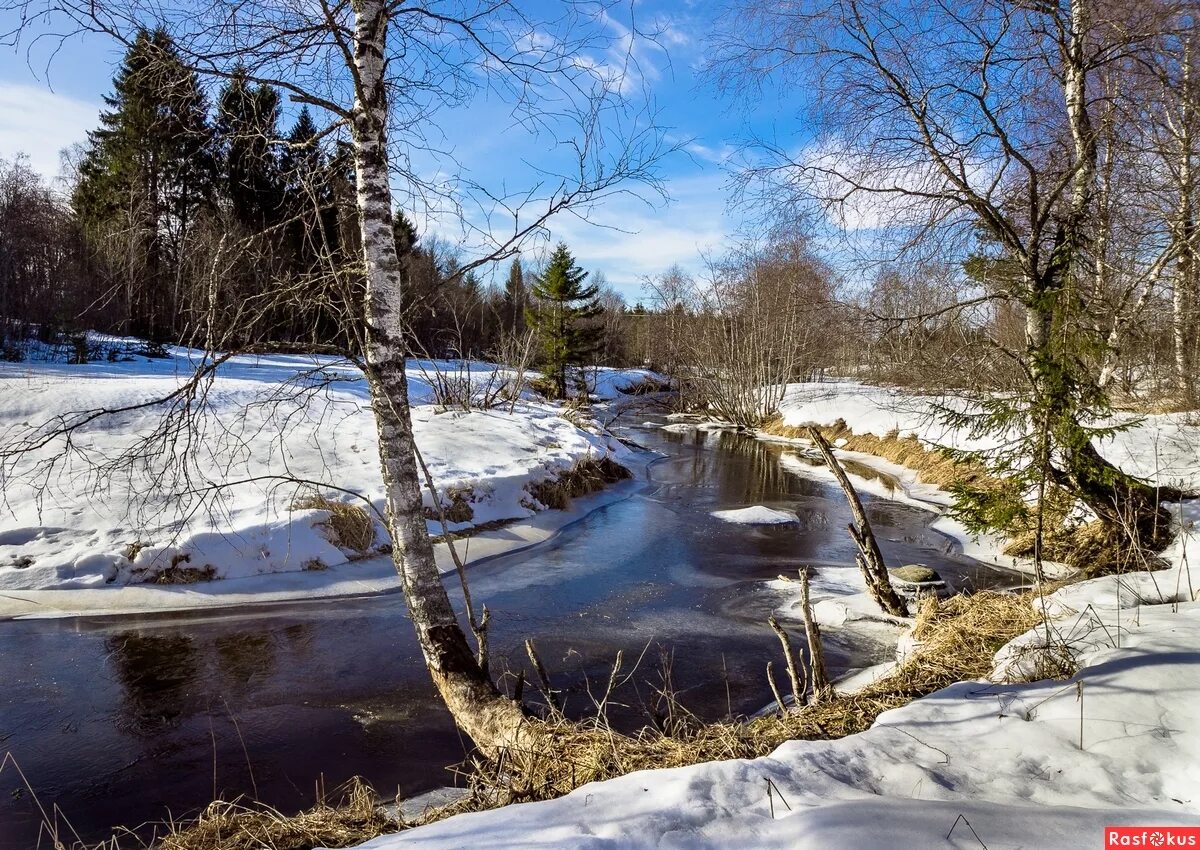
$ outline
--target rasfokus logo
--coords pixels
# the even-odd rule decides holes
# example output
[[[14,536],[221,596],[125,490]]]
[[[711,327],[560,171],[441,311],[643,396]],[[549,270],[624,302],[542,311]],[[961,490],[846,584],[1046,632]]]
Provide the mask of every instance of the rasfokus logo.
[[[1104,848],[1171,848],[1200,847],[1200,827],[1154,826],[1111,826],[1105,828]]]

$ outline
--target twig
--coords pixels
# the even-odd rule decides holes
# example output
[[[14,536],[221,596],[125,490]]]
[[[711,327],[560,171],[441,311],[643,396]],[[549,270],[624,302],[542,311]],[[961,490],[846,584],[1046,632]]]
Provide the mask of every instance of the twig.
[[[799,571],[801,586],[801,597],[806,637],[808,643],[810,675],[813,693],[813,701],[821,701],[829,695],[831,688],[824,660],[820,630],[811,609],[809,572],[806,568]]]
[[[946,840],[949,840],[959,822],[965,823],[967,827],[983,849],[988,850],[987,846],[978,835],[969,821],[963,814],[959,814],[956,820],[949,831],[946,836]]]
[[[556,711],[561,711],[556,695],[551,687],[548,675],[532,639],[528,638],[525,642],[527,654],[541,682],[543,693],[550,707]]]
[[[766,674],[769,685],[779,708],[781,715],[786,715],[787,711],[785,704],[775,681],[773,673],[773,662],[769,661],[766,666]]]

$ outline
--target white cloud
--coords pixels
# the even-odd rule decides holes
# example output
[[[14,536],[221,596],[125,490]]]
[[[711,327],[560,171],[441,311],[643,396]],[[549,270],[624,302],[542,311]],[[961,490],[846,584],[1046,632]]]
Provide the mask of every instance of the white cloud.
[[[100,109],[97,105],[74,99],[37,86],[0,80],[0,157],[11,160],[21,153],[28,155],[31,166],[50,181],[57,176],[60,169],[59,153],[62,149],[86,140],[87,131],[96,128]]]
[[[658,274],[675,264],[694,274],[703,271],[703,254],[718,251],[725,245],[734,228],[726,213],[722,175],[712,173],[678,178],[668,181],[667,187],[672,196],[670,203],[649,206],[631,197],[615,197],[595,210],[590,223],[564,215],[550,224],[553,240],[565,240],[583,268],[602,270],[608,281],[631,303],[643,297],[642,279]]]

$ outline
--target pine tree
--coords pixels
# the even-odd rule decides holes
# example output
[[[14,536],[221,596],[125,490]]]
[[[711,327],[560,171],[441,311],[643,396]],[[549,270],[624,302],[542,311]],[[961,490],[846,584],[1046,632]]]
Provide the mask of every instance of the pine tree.
[[[215,174],[212,131],[207,118],[207,102],[193,70],[185,65],[165,31],[139,31],[114,80],[114,93],[104,99],[108,108],[101,116],[101,127],[89,134],[89,145],[80,166],[80,176],[71,203],[124,307],[126,332],[159,341],[171,336],[180,307],[176,272],[189,231],[199,210],[212,205]]]
[[[251,232],[261,232],[280,222],[284,214],[283,177],[273,143],[278,137],[279,94],[268,85],[253,86],[248,81],[244,70],[239,68],[222,90],[218,99],[216,129],[222,148],[222,179],[234,218]]]
[[[565,244],[561,242],[554,251],[544,273],[536,279],[533,289],[533,304],[527,312],[527,322],[536,329],[541,342],[543,363],[546,371],[552,379],[558,398],[565,398],[567,390],[567,374],[569,366],[582,364],[597,347],[600,329],[588,322],[601,313],[596,285],[584,285],[588,274],[581,269]]]

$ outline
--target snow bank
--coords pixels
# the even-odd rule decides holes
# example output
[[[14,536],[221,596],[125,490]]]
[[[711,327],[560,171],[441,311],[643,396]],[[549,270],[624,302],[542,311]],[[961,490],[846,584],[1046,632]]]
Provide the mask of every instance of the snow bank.
[[[603,401],[609,401],[623,398],[631,389],[636,393],[638,385],[644,382],[665,386],[670,384],[669,379],[659,373],[647,369],[635,368],[588,367],[581,370],[589,395]]]
[[[798,519],[795,513],[788,511],[769,508],[760,504],[739,509],[721,510],[710,512],[712,516],[726,522],[733,523],[760,525],[793,524],[798,523]]]
[[[53,447],[22,459],[4,478],[3,511],[0,515],[0,590],[108,588],[153,579],[165,569],[192,570],[222,580],[285,572],[326,570],[364,554],[343,548],[330,532],[329,510],[297,509],[314,492],[381,512],[383,505],[375,426],[365,382],[358,370],[331,358],[304,356],[236,357],[221,366],[193,426],[150,446],[158,455],[152,464],[112,464],[124,451],[150,436],[161,419],[161,408],[137,409],[135,405],[170,393],[195,370],[197,353],[176,348],[168,356],[74,366],[42,362],[0,365],[0,442],[79,411],[130,408],[125,412],[96,419],[76,433],[73,452],[48,467]],[[581,430],[548,405],[523,400],[511,414],[504,410],[444,411],[434,405],[437,367],[481,384],[496,381],[496,367],[488,364],[412,361],[409,382],[415,436],[444,506],[458,505],[452,530],[499,520],[527,518],[542,508],[525,489],[530,483],[552,477],[584,459],[629,454],[609,435]],[[374,549],[386,543],[386,532],[377,521]],[[187,459],[187,465],[161,463],[171,457]]]

